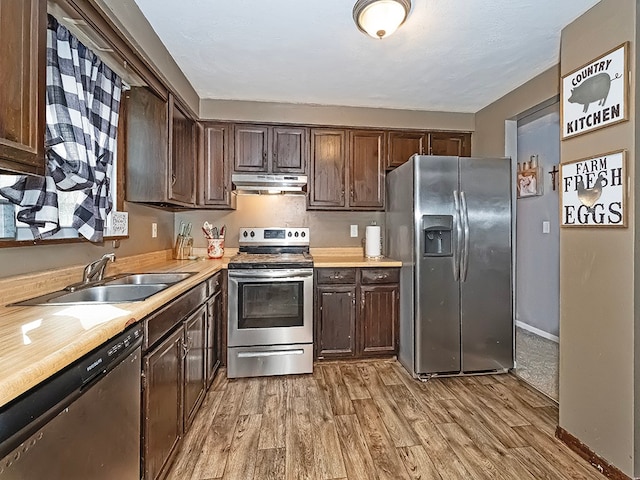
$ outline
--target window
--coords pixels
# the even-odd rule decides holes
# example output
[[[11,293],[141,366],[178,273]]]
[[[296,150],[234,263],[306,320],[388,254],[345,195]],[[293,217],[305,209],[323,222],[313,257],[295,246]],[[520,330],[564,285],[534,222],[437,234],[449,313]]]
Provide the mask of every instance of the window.
[[[116,148],[117,125],[122,85],[120,77],[105,63],[50,14],[47,35],[47,79],[46,83],[47,153],[47,173],[45,177],[31,177],[8,175],[0,175],[0,186],[3,190],[0,199],[0,239],[22,240],[72,238],[82,236],[92,241],[101,241],[104,235],[109,235],[115,207],[118,203]]]

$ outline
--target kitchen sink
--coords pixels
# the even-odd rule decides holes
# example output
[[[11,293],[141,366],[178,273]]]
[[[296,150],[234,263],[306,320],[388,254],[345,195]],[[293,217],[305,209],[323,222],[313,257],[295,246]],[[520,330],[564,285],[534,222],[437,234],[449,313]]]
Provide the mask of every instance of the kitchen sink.
[[[170,272],[166,273],[155,273],[133,274],[124,274],[123,276],[119,276],[111,280],[106,280],[105,285],[138,285],[161,284],[174,284],[186,279],[194,274],[191,272]]]
[[[34,306],[88,304],[101,304],[134,302],[141,301],[191,276],[193,272],[169,272],[165,273],[122,274],[89,284],[75,284],[64,289],[12,304],[14,306]]]
[[[171,285],[165,284],[130,285],[104,285],[92,286],[71,292],[64,290],[58,291],[23,301],[11,304],[15,306],[60,305],[87,304],[110,303],[120,303],[141,301],[169,287]]]

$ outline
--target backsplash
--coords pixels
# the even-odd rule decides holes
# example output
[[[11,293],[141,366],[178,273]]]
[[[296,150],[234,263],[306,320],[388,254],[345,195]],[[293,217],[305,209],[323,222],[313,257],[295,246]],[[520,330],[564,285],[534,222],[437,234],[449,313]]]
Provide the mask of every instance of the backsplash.
[[[181,221],[193,223],[194,247],[206,247],[206,241],[200,229],[205,220],[218,227],[226,224],[225,246],[238,247],[238,232],[241,227],[268,227],[277,226],[310,227],[311,247],[361,247],[366,226],[375,223],[384,227],[384,212],[356,212],[306,211],[306,197],[302,195],[238,195],[236,211],[201,210],[175,213],[176,232]],[[350,237],[350,225],[358,225],[358,237],[354,238]]]

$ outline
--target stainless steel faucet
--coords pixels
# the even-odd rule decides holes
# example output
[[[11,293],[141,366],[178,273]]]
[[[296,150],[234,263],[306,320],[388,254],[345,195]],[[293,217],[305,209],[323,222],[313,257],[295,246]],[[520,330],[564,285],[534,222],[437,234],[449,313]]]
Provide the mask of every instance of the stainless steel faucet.
[[[88,283],[94,281],[99,281],[103,279],[105,270],[107,265],[108,261],[114,262],[116,258],[114,253],[108,253],[103,255],[100,259],[93,262],[89,264],[84,268],[83,279],[83,283]]]

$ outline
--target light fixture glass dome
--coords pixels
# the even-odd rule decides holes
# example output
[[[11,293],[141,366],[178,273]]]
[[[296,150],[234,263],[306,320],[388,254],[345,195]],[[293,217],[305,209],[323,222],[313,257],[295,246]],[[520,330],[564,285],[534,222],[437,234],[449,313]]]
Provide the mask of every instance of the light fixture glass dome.
[[[372,37],[381,39],[385,38],[395,32],[400,25],[406,20],[411,6],[410,0],[358,0],[355,5],[353,11],[353,17],[358,28]]]

